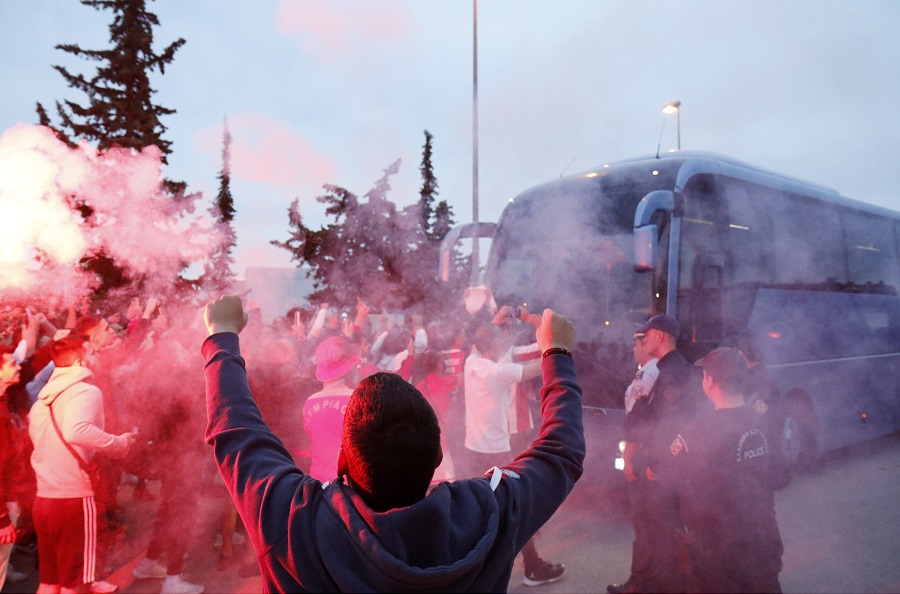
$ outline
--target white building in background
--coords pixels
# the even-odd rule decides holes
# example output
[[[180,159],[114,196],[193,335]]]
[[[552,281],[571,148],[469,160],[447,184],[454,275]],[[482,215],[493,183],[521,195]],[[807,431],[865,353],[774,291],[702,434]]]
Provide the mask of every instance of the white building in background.
[[[305,269],[277,267],[247,267],[245,274],[244,281],[235,283],[235,287],[238,292],[250,291],[245,298],[245,302],[254,301],[259,305],[264,323],[269,323],[275,318],[285,316],[292,307],[299,306],[305,306],[309,305],[308,296],[314,290],[312,279],[307,278]]]

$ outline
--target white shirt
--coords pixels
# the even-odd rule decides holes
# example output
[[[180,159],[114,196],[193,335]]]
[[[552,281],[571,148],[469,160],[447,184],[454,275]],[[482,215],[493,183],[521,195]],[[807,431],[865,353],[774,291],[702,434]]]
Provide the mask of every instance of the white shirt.
[[[466,415],[466,427],[465,448],[480,453],[501,453],[510,451],[510,443],[508,425],[508,412],[511,399],[510,386],[522,380],[523,366],[511,363],[498,363],[474,353],[466,359],[464,367],[464,380]]]
[[[660,373],[657,366],[658,358],[652,358],[643,365],[637,372],[634,379],[625,391],[625,405],[626,413],[631,411],[636,401],[641,398],[648,395]]]

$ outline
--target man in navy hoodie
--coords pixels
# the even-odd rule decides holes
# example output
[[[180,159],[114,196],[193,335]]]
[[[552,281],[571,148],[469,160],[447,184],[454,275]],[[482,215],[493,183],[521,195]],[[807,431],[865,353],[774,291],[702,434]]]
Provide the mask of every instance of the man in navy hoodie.
[[[481,478],[442,483],[427,493],[433,472],[442,459],[437,417],[420,392],[394,374],[379,373],[365,379],[354,392],[345,415],[342,443],[335,480],[325,484],[299,471],[280,440],[265,425],[251,395],[237,335],[247,322],[238,297],[222,297],[207,305],[204,317],[210,336],[201,347],[206,363],[208,422],[206,440],[213,445],[218,466],[257,553],[265,591],[412,591],[421,592],[506,591],[517,552],[558,509],[582,473],[585,451],[580,392],[570,351],[574,343],[574,330],[567,320],[546,309],[536,335],[543,356],[542,423],[540,434],[531,447],[502,469],[494,469]]]

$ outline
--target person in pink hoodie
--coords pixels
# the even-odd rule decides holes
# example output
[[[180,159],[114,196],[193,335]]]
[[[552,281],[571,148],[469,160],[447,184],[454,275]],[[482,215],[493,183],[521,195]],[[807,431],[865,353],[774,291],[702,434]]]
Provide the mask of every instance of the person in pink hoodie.
[[[75,455],[88,462],[97,451],[112,457],[123,457],[136,439],[132,432],[115,435],[105,431],[102,392],[90,382],[94,373],[87,367],[92,359],[93,350],[82,336],[70,335],[53,343],[52,354],[55,368],[46,386],[40,391],[37,402],[31,409],[29,431],[34,447],[31,462],[37,477],[37,493],[33,513],[38,542],[40,581],[38,593],[60,593],[86,590],[96,582],[96,540],[98,511],[91,482]]]

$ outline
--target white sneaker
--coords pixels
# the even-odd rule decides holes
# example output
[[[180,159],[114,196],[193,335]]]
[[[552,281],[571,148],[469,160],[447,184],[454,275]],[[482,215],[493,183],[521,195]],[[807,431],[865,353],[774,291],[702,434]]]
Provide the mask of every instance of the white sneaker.
[[[165,567],[155,560],[144,558],[133,568],[132,573],[133,576],[138,579],[161,579],[167,577],[167,572]]]
[[[118,586],[107,581],[96,581],[91,584],[90,589],[91,594],[111,594],[118,591]]]
[[[170,575],[165,577],[160,594],[201,594],[204,590],[204,585],[194,584],[186,581],[179,575]]]

